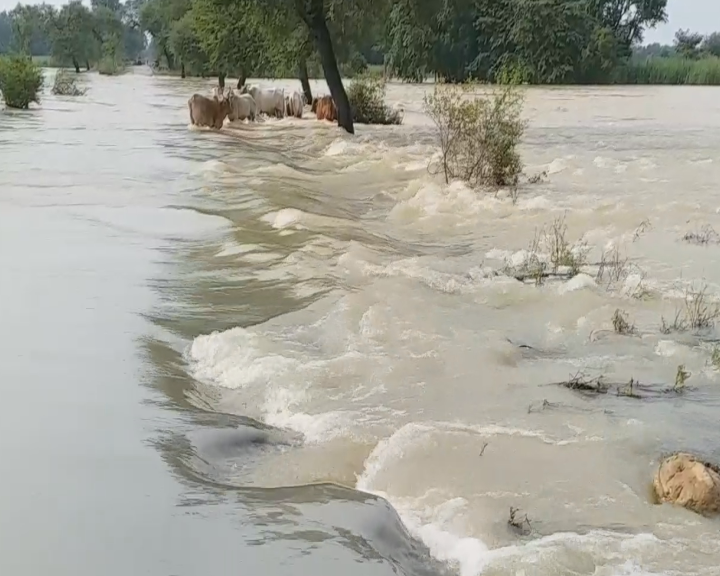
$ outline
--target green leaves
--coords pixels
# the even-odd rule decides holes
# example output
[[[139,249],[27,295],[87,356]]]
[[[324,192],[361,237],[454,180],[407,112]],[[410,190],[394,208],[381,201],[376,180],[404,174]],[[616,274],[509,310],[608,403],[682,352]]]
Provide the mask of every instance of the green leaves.
[[[186,68],[190,73],[198,75],[203,74],[208,72],[208,58],[202,47],[199,38],[194,29],[194,21],[192,12],[187,12],[184,16],[172,24],[168,39],[168,46],[172,52]]]
[[[92,13],[84,6],[80,0],[73,0],[62,7],[52,22],[50,36],[52,40],[52,55],[61,63],[92,61],[99,55],[100,43],[94,34],[94,23]]]
[[[271,55],[273,46],[267,40],[263,33],[267,26],[258,5],[252,0],[235,0],[231,2],[224,0],[194,0],[192,8],[192,25],[200,46],[207,56],[212,67],[217,70],[228,73],[242,69],[248,72],[256,69],[263,59]]]
[[[0,57],[0,91],[7,106],[12,108],[27,109],[31,102],[39,102],[39,94],[44,81],[42,70],[27,56]]]
[[[398,0],[392,4],[385,31],[386,55],[394,72],[403,79],[420,81],[429,73],[435,73],[451,83],[470,78],[489,80],[502,76],[534,83],[582,82],[607,78],[612,68],[629,55],[629,45],[642,37],[643,30],[665,20],[666,0],[440,0]]]

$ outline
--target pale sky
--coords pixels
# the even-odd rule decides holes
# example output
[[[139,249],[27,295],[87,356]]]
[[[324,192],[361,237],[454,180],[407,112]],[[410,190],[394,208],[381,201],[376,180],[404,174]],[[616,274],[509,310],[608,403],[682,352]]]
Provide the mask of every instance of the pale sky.
[[[646,43],[658,42],[666,44],[672,43],[675,31],[682,28],[705,34],[720,30],[720,0],[668,0],[669,23],[652,30],[647,31],[645,38]],[[17,0],[0,0],[0,10],[11,9],[17,4]],[[62,5],[65,0],[47,0],[49,4]],[[32,4],[40,2],[29,1],[24,3]],[[84,3],[89,4],[89,0],[84,0]]]

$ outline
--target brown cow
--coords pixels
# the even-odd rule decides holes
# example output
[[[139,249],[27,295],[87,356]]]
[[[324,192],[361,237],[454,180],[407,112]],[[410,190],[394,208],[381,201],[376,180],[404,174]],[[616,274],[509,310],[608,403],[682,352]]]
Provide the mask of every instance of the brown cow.
[[[312,100],[311,107],[311,111],[312,113],[316,113],[317,109],[317,105],[319,101],[319,99],[318,97],[314,97]]]
[[[188,107],[190,115],[191,124],[198,126],[205,126],[217,129],[222,129],[224,119],[228,116],[231,111],[231,104],[229,99],[223,96],[218,98],[217,94],[211,98],[195,93],[188,101]]]
[[[331,96],[326,95],[319,98],[316,105],[316,116],[318,120],[326,120],[333,122],[337,120],[337,110],[334,102]]]

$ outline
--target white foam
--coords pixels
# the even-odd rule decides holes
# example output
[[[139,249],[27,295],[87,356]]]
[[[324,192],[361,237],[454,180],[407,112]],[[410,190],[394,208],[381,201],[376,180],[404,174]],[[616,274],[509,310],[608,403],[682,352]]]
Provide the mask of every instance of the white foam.
[[[550,162],[547,166],[546,171],[550,175],[559,173],[567,169],[568,165],[566,159],[562,158],[556,158]]]
[[[560,294],[564,294],[584,289],[596,287],[596,282],[589,274],[580,273],[558,287],[558,291]]]
[[[261,220],[267,223],[275,229],[283,229],[293,225],[297,226],[301,223],[305,215],[303,211],[297,209],[285,208],[278,211],[271,212],[261,217]]]
[[[461,576],[478,576],[488,567],[499,561],[515,557],[534,564],[544,553],[553,556],[558,548],[570,546],[589,548],[598,556],[611,544],[628,552],[647,544],[655,545],[658,541],[654,536],[645,534],[635,535],[626,535],[596,531],[582,536],[574,533],[557,533],[520,545],[513,545],[492,550],[480,539],[459,532],[456,519],[468,503],[464,498],[451,497],[437,504],[438,489],[432,488],[419,498],[407,498],[392,495],[374,488],[375,481],[382,471],[402,458],[405,451],[428,435],[441,430],[445,432],[518,435],[539,438],[546,442],[564,445],[569,442],[553,440],[541,432],[491,425],[482,427],[440,422],[408,423],[389,437],[380,441],[367,459],[363,473],[357,478],[356,489],[385,498],[394,506],[410,533],[425,543],[434,557],[456,568]],[[651,575],[634,564],[627,562],[606,574],[628,575],[643,574]]]
[[[292,412],[291,407],[301,403],[305,398],[305,390],[292,390],[281,387],[274,387],[268,391],[263,409],[266,423],[274,427],[291,429],[303,434],[306,442],[313,443],[325,442],[346,433],[347,413],[340,411],[329,412],[313,415],[302,412]]]
[[[282,374],[298,368],[300,364],[297,360],[269,352],[265,353],[261,348],[261,340],[257,335],[243,328],[234,328],[223,332],[216,332],[196,337],[192,343],[188,352],[193,375],[200,380],[231,389],[241,388],[253,384],[267,384]]]
[[[485,211],[511,208],[510,202],[497,199],[494,195],[485,191],[476,191],[460,181],[454,181],[447,185],[424,179],[418,179],[410,182],[405,190],[398,195],[398,202],[390,211],[387,219],[403,222],[425,221],[442,218],[456,224],[471,223],[477,215]]]

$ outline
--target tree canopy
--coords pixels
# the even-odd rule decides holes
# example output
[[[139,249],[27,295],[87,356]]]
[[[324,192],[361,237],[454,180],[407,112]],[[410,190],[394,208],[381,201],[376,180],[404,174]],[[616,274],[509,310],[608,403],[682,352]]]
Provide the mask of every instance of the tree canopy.
[[[447,82],[463,82],[470,79],[506,83],[526,82],[539,84],[604,83],[620,80],[631,61],[672,55],[685,58],[720,57],[720,34],[705,36],[679,30],[674,46],[641,46],[645,31],[667,20],[666,0],[124,0],[91,0],[89,8],[78,0],[71,0],[59,9],[49,5],[18,6],[11,11],[0,13],[0,52],[51,54],[60,63],[87,66],[110,53],[134,60],[146,53],[148,38],[156,66],[181,71],[182,75],[218,75],[222,84],[226,76],[238,77],[241,86],[247,77],[285,77],[297,74],[307,98],[311,97],[308,75],[322,70],[338,108],[338,117],[352,129],[344,113],[345,93],[340,77],[363,71],[369,63],[382,64],[385,73],[409,82],[422,81],[430,75]]]
[[[48,4],[32,5],[18,5],[10,12],[0,12],[0,53],[18,53],[36,56],[49,54],[62,65],[72,64],[78,72],[81,65],[88,67],[110,51],[120,59],[137,60],[146,47],[146,38],[137,18],[137,3],[143,0],[130,0],[124,5],[118,0],[92,0],[90,9],[79,0],[71,0],[59,8]]]

